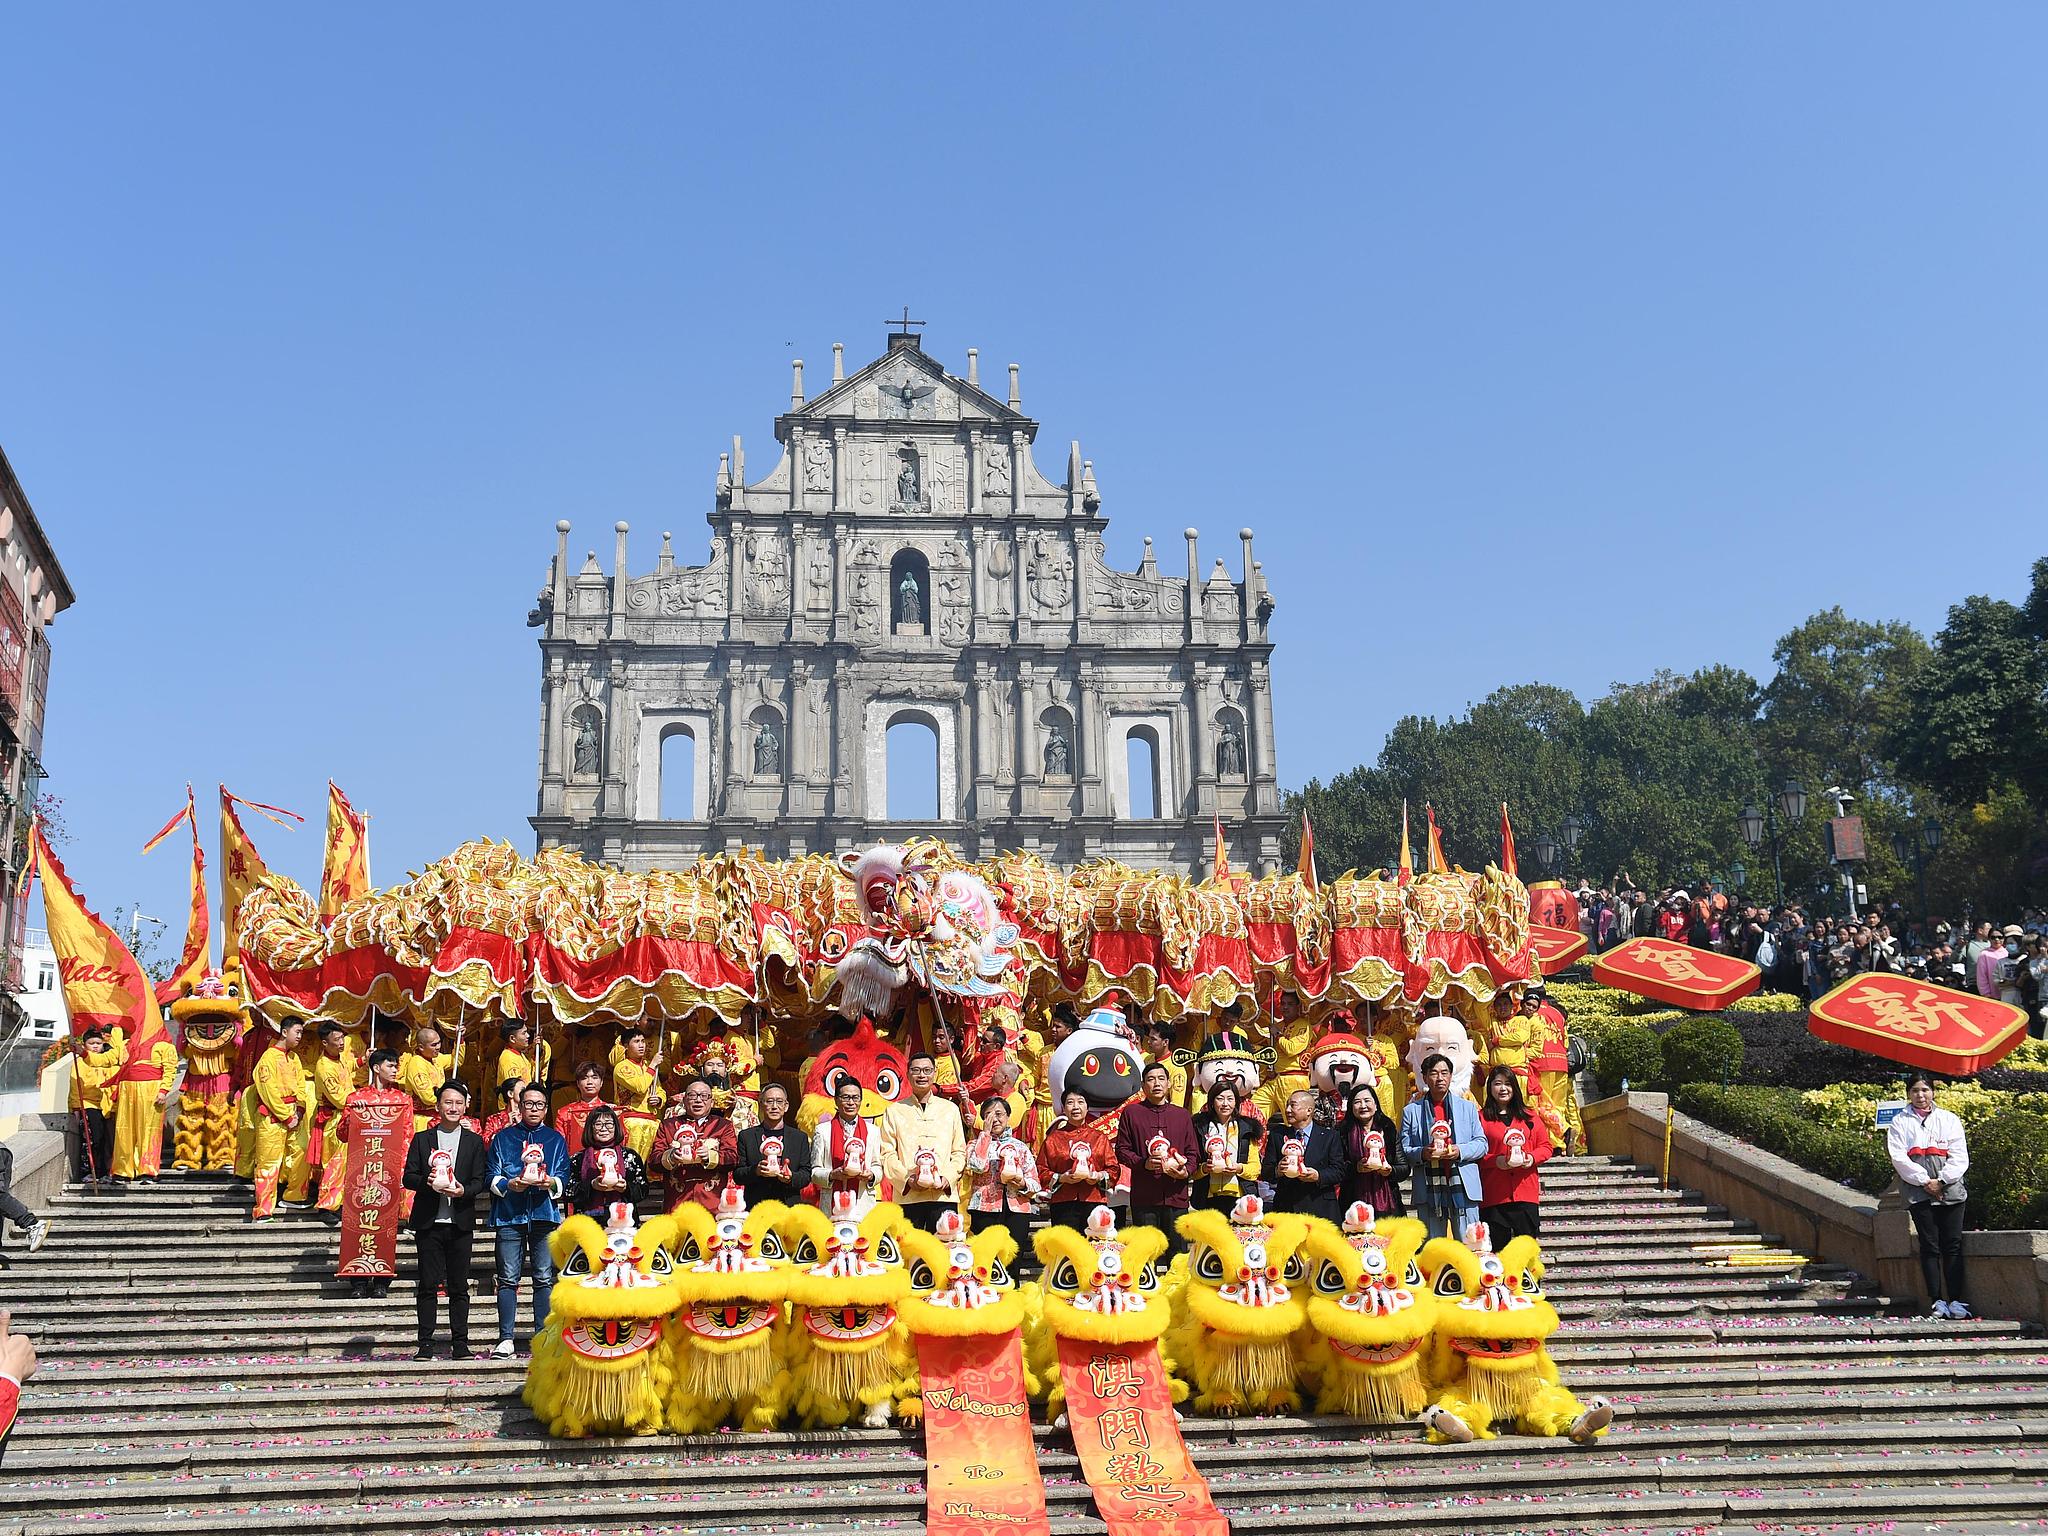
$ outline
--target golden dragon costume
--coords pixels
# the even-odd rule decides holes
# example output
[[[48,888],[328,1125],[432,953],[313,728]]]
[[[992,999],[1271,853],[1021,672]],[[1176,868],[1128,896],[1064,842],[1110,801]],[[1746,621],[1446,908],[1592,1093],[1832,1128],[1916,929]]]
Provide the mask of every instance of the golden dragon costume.
[[[1560,1324],[1557,1313],[1541,1289],[1544,1267],[1538,1242],[1518,1235],[1495,1256],[1483,1223],[1469,1229],[1466,1243],[1448,1237],[1429,1240],[1421,1250],[1419,1264],[1437,1302],[1429,1371],[1437,1392],[1425,1419],[1432,1440],[1466,1441],[1493,1437],[1496,1425],[1511,1425],[1524,1434],[1567,1437],[1587,1444],[1606,1430],[1613,1417],[1612,1405],[1597,1397],[1583,1404],[1563,1386],[1545,1344]]]
[[[727,1187],[715,1213],[691,1201],[673,1213],[679,1227],[676,1273],[682,1304],[666,1330],[675,1361],[668,1399],[668,1427],[680,1434],[705,1433],[730,1422],[753,1432],[772,1428],[787,1398],[789,1379],[779,1358],[787,1340],[782,1305],[789,1288],[791,1266],[778,1229],[789,1217],[789,1207],[765,1201],[749,1210],[739,1190]]]
[[[661,1429],[674,1373],[673,1353],[663,1346],[665,1326],[682,1302],[672,1254],[679,1236],[675,1218],[658,1215],[635,1228],[630,1205],[613,1204],[607,1227],[584,1215],[570,1215],[549,1238],[559,1273],[546,1323],[534,1340],[524,1397],[551,1435],[563,1437],[653,1433]]]
[[[791,1310],[785,1361],[789,1376],[790,1404],[803,1428],[839,1428],[857,1417],[867,1427],[885,1427],[910,1362],[899,1310],[910,1286],[901,1244],[909,1227],[899,1206],[881,1201],[857,1218],[853,1196],[843,1191],[834,1195],[832,1216],[807,1205],[788,1209],[779,1229],[791,1257],[788,1292]]]
[[[1316,1391],[1314,1411],[1392,1422],[1413,1420],[1426,1407],[1430,1394],[1426,1368],[1438,1305],[1416,1261],[1428,1233],[1421,1221],[1399,1216],[1376,1222],[1368,1205],[1353,1203],[1340,1227],[1312,1217],[1303,1250],[1311,1275],[1307,1306],[1309,1327],[1301,1338],[1302,1380]]]
[[[1194,1408],[1202,1413],[1267,1413],[1298,1410],[1301,1405],[1293,1338],[1306,1321],[1305,1265],[1299,1251],[1308,1234],[1307,1218],[1293,1213],[1267,1213],[1256,1196],[1239,1198],[1229,1215],[1213,1210],[1192,1211],[1176,1220],[1176,1229],[1190,1242],[1185,1283],[1175,1298],[1174,1353],[1195,1380]]]

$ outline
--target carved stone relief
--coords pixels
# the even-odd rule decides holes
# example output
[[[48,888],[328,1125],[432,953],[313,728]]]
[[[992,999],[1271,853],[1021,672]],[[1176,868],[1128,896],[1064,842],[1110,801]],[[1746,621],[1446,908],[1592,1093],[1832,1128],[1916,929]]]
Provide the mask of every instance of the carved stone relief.
[[[997,536],[989,541],[984,550],[984,567],[990,579],[990,590],[986,607],[995,617],[1007,619],[1010,615],[1010,579],[1014,570],[1014,556],[1007,538]]]
[[[986,447],[983,472],[983,490],[985,494],[1006,495],[1010,493],[1012,480],[1010,454],[1006,444],[991,441]]]
[[[806,437],[803,450],[803,489],[811,493],[828,493],[832,487],[832,452],[830,444],[821,438]]]
[[[755,616],[778,616],[788,612],[790,596],[790,575],[787,557],[779,537],[750,535],[747,540],[748,572],[746,593],[748,614]]]
[[[1042,616],[1059,616],[1065,614],[1072,591],[1072,562],[1057,540],[1040,535],[1033,539],[1031,560],[1027,569],[1029,590],[1036,608]]]
[[[813,544],[808,563],[807,585],[808,589],[808,607],[812,610],[822,610],[830,607],[832,580],[832,556],[828,545],[822,540]]]

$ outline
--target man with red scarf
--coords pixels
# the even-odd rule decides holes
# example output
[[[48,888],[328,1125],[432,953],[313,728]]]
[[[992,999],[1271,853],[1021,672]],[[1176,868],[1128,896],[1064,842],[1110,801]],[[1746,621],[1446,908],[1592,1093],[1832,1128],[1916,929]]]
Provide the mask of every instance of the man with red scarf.
[[[849,1076],[841,1079],[834,1094],[835,1114],[818,1124],[813,1134],[811,1168],[819,1205],[830,1212],[834,1194],[843,1191],[852,1195],[854,1220],[862,1219],[873,1206],[881,1186],[881,1132],[878,1123],[861,1118],[864,1089]]]

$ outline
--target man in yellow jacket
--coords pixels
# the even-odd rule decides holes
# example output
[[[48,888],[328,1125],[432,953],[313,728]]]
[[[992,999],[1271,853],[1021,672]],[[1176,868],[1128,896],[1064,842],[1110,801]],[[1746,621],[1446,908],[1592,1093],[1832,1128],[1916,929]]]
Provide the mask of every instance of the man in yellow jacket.
[[[322,1209],[338,1209],[345,1162],[342,1113],[355,1086],[354,1062],[345,1028],[331,1020],[318,1026],[321,1053],[314,1063],[311,1080],[313,1111],[292,1134],[284,1198],[290,1203],[303,1203],[313,1191]]]
[[[305,1119],[309,1108],[310,1089],[297,1053],[304,1037],[305,1021],[293,1015],[282,1020],[277,1039],[256,1063],[247,1097],[254,1099],[249,1107],[256,1126],[252,1221],[260,1221],[274,1215],[291,1133]]]
[[[123,1063],[112,1081],[114,1136],[111,1171],[114,1179],[153,1183],[160,1172],[166,1108],[176,1076],[179,1055],[159,1017],[145,1022],[136,1039],[125,1046]]]
[[[423,1024],[413,1031],[412,1045],[400,1056],[398,1085],[411,1095],[414,1103],[414,1127],[416,1133],[426,1129],[438,1118],[438,1099],[442,1087],[460,1071],[464,1031],[457,1027],[453,1051],[442,1053],[440,1031],[432,1024]]]
[[[70,1105],[78,1121],[80,1134],[78,1172],[82,1181],[95,1184],[110,1178],[113,1149],[113,1095],[110,1085],[126,1059],[123,1037],[101,1025],[88,1025],[75,1039]]]

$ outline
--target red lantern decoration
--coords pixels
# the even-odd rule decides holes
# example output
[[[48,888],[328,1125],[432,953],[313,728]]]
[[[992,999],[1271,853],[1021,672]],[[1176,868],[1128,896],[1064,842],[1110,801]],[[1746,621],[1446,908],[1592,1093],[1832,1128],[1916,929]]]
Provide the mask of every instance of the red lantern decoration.
[[[1530,923],[1534,925],[1574,932],[1581,931],[1581,909],[1575,896],[1560,881],[1537,881],[1528,885]]]

